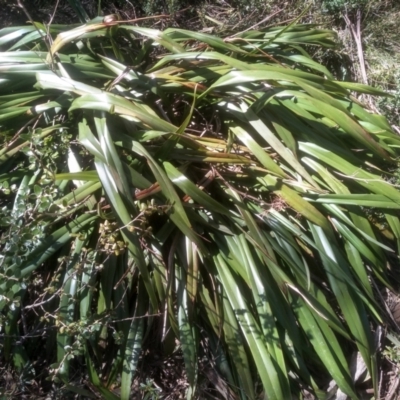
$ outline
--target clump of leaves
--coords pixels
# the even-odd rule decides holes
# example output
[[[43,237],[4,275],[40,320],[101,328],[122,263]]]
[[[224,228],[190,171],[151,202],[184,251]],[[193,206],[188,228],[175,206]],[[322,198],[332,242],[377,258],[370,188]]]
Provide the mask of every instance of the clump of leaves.
[[[383,350],[383,355],[388,358],[391,362],[398,364],[400,363],[400,351],[399,353],[400,347],[400,343],[399,339],[396,335],[392,334],[388,334],[387,337],[389,339],[390,345],[386,346],[384,352]]]
[[[377,388],[377,363],[370,325],[383,322],[372,288],[372,279],[390,288],[386,270],[388,261],[400,242],[400,192],[388,180],[397,156],[400,141],[384,118],[366,111],[353,92],[382,95],[378,90],[360,84],[335,81],[327,69],[310,58],[303,45],[334,48],[335,34],[312,25],[293,25],[243,33],[224,38],[178,29],[154,30],[107,18],[70,30],[63,26],[26,26],[0,30],[0,88],[0,124],[5,139],[0,155],[0,180],[2,184],[3,246],[0,281],[0,307],[5,328],[2,357],[19,369],[39,361],[51,372],[51,379],[84,396],[89,393],[71,378],[82,368],[103,398],[114,399],[116,386],[122,399],[130,398],[133,379],[144,348],[169,356],[178,342],[184,359],[189,398],[196,394],[200,360],[209,357],[231,392],[242,398],[254,398],[264,390],[269,399],[285,399],[306,390],[323,399],[325,384],[333,379],[344,393],[353,398],[358,397],[346,356],[358,350]],[[385,216],[386,228],[374,219],[375,210]],[[47,360],[42,360],[36,349],[46,348]]]

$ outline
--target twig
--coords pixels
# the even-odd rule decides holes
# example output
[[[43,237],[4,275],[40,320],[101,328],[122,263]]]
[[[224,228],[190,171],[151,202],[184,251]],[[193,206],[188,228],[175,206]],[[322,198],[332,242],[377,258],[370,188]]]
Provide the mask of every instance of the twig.
[[[50,18],[50,20],[48,24],[49,28],[50,28],[51,25],[56,13],[57,9],[59,5],[59,0],[57,0],[56,3],[56,4],[54,8],[54,10]]]
[[[385,400],[391,400],[396,393],[396,391],[398,387],[400,382],[399,378],[396,373],[396,376],[388,391],[387,396],[386,394]],[[398,373],[398,369],[396,372]]]
[[[52,62],[51,63],[51,67],[53,71],[54,69],[54,61],[53,56],[50,50],[50,44],[51,36],[48,34],[44,35],[41,30],[41,29],[38,28],[30,14],[24,5],[21,0],[17,0],[17,4],[23,11],[32,25],[34,26],[43,40],[50,54]],[[58,0],[56,6],[56,8],[58,4]]]
[[[41,306],[49,302],[55,298],[57,297],[60,292],[60,289],[59,289],[49,298],[39,303],[33,303],[35,304],[25,306],[24,309],[30,309]]]
[[[47,45],[46,39],[42,32],[36,25],[30,14],[24,5],[21,0],[17,0],[17,4],[23,11],[24,12],[28,19],[37,30],[42,38],[45,42]]]
[[[216,176],[215,171],[216,170],[212,169],[207,172],[207,173],[200,181],[197,185],[198,188],[203,191],[209,184],[211,184],[215,177]],[[182,200],[184,202],[189,202],[191,199],[192,198],[188,195],[185,195]]]
[[[130,20],[122,20],[114,19],[110,21],[107,25],[113,25],[126,23],[130,23],[147,20],[154,19],[158,19],[169,18],[173,15],[171,14],[160,14],[162,15],[157,15],[132,19]],[[174,13],[175,15],[183,12],[190,8],[191,7],[187,7],[187,8],[181,10]],[[105,16],[106,20],[107,16]]]
[[[248,28],[242,31],[230,36],[229,38],[237,36],[250,30],[255,28],[265,22],[266,22],[276,15],[283,11],[283,9],[280,9],[274,13],[270,15],[269,15],[265,18],[259,22]]]
[[[138,319],[150,318],[160,316],[164,314],[162,313],[157,313],[153,314],[148,314],[140,316],[135,316],[122,319],[118,320],[112,320],[111,323],[122,322],[126,321],[130,321]]]
[[[368,79],[365,66],[364,53],[363,53],[361,37],[361,11],[359,8],[357,11],[357,33],[358,39],[357,43],[358,53],[360,64],[361,72],[365,83],[368,84]]]
[[[21,0],[17,0],[17,4],[24,12],[27,17],[31,23],[35,26],[34,22],[31,16],[30,17],[30,13],[27,10],[23,4]],[[42,33],[40,31],[41,36],[43,37]]]
[[[361,35],[361,11],[357,9],[357,29],[355,28],[353,23],[350,20],[347,13],[343,15],[344,20],[350,29],[354,38],[357,48],[357,53],[359,61],[360,66],[360,70],[363,83],[368,84],[368,80],[366,72],[365,64],[362,46]]]

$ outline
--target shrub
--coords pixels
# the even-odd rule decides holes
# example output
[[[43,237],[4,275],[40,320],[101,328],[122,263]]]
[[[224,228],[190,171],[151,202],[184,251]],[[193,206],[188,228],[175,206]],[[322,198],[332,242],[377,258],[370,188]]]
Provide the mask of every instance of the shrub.
[[[310,58],[303,46],[334,47],[334,33],[311,25],[294,25],[247,32],[225,38],[177,29],[161,31],[121,23],[111,19],[97,19],[74,30],[64,26],[11,27],[0,30],[0,87],[0,121],[3,141],[0,159],[2,246],[0,285],[4,335],[2,358],[28,379],[38,374],[38,365],[51,373],[51,379],[83,397],[88,394],[73,373],[87,374],[91,383],[104,398],[116,398],[113,389],[117,384],[122,399],[130,398],[134,374],[144,355],[142,348],[163,356],[173,352],[176,339],[184,360],[189,396],[195,396],[201,365],[208,360],[240,398],[254,398],[263,391],[271,399],[285,399],[306,390],[324,398],[324,386],[332,378],[349,397],[358,398],[347,355],[359,351],[376,388],[377,365],[371,327],[383,321],[371,282],[376,280],[390,288],[386,267],[400,240],[398,213],[400,193],[389,181],[397,166],[399,140],[383,117],[369,113],[355,98],[353,93],[384,94],[366,85],[335,81],[327,69]]]

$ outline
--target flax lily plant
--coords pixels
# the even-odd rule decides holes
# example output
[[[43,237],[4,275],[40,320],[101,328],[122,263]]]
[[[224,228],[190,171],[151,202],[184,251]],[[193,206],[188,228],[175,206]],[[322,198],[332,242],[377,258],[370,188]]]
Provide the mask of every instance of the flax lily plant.
[[[385,95],[370,86],[335,80],[331,73],[308,55],[314,47],[334,48],[335,34],[312,25],[292,25],[247,32],[225,38],[173,28],[160,31],[110,19],[96,19],[80,27],[34,25],[0,29],[0,122],[1,256],[0,260],[1,358],[24,376],[35,379],[44,367],[58,386],[83,396],[93,395],[74,378],[77,372],[89,376],[90,387],[106,399],[129,399],[132,395],[132,384],[146,349],[164,357],[178,351],[182,354],[187,382],[187,398],[201,397],[199,381],[208,362],[223,379],[234,399],[255,399],[261,394],[272,400],[298,398],[305,390],[321,400],[331,379],[349,397],[358,398],[356,382],[349,366],[351,354],[360,354],[372,386],[377,389],[377,359],[373,330],[384,321],[374,287],[391,287],[387,266],[397,258],[400,241],[400,198],[396,178],[400,141],[384,118],[366,111],[357,94]]]

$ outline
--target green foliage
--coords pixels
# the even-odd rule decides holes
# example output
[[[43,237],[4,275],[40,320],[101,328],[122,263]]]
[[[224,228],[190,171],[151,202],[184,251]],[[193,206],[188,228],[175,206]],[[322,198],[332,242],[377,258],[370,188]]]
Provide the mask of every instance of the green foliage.
[[[368,4],[369,0],[322,0],[322,6],[324,10],[324,11],[336,14],[339,14],[344,11],[350,11],[358,9],[362,9]]]
[[[389,339],[390,344],[386,346],[384,352],[383,350],[383,355],[393,363],[399,365],[400,363],[400,341],[398,335],[397,335],[390,333],[387,336],[388,341]]]
[[[140,389],[143,393],[143,399],[146,400],[156,400],[160,399],[159,393],[160,389],[154,386],[154,382],[152,380],[148,379],[147,379],[145,383],[141,383],[140,385]]]
[[[400,126],[400,89],[393,92],[393,97],[380,100],[377,104],[380,110],[388,119],[393,125]],[[399,78],[397,85],[398,88],[400,88],[400,80]]]
[[[3,223],[0,286],[0,309],[5,330],[1,358],[20,372],[39,358],[54,384],[85,397],[87,390],[72,380],[76,372],[84,373],[102,398],[119,398],[130,399],[136,371],[146,351],[169,356],[178,344],[185,367],[187,397],[199,396],[200,360],[214,359],[216,370],[240,398],[256,398],[262,391],[271,399],[299,398],[304,389],[324,399],[323,387],[331,378],[351,398],[359,397],[346,357],[353,352],[360,352],[376,389],[377,366],[370,324],[382,322],[370,280],[390,287],[386,265],[400,245],[400,192],[389,181],[399,155],[399,140],[383,117],[367,112],[351,93],[383,95],[379,90],[360,84],[335,81],[326,68],[312,60],[302,46],[335,48],[335,33],[308,25],[281,26],[222,38],[211,35],[171,28],[164,31],[98,20],[72,30],[62,26],[6,28],[0,31],[0,122],[4,143],[0,154],[1,210]],[[145,396],[156,399],[159,394],[150,380],[138,389]],[[45,333],[37,339],[38,329]]]
[[[375,86],[384,89],[393,96],[379,99],[376,103],[378,108],[388,119],[392,125],[400,127],[400,70],[399,72],[400,58],[399,53],[394,38],[400,34],[400,30],[397,23],[395,24],[390,15],[385,21],[371,26],[375,33],[374,37],[379,39],[377,42],[369,44],[366,55],[369,67],[369,72],[370,80]]]
[[[210,3],[203,1],[197,1],[196,4],[187,0],[140,0],[135,3],[146,15],[155,15],[165,13],[174,13],[183,9],[193,7],[200,7],[203,2],[205,7],[210,6]],[[216,6],[237,8],[243,11],[243,13],[250,12],[265,7],[266,2],[261,0],[235,0],[233,1],[217,3]]]

